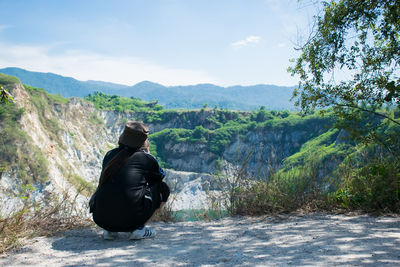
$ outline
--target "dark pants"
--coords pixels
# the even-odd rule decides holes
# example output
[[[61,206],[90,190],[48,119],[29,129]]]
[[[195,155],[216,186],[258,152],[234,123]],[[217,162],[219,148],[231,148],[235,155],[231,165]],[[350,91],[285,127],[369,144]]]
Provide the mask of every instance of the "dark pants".
[[[145,221],[146,221],[151,218],[155,211],[160,208],[161,202],[167,202],[168,199],[170,194],[170,190],[168,186],[165,182],[161,182],[161,183],[154,184],[149,186],[146,190],[145,197],[144,201],[145,201],[146,216]]]

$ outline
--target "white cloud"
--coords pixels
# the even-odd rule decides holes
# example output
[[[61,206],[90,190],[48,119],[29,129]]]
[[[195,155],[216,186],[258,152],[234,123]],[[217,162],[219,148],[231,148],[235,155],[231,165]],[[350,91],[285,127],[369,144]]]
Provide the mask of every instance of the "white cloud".
[[[237,41],[231,44],[234,48],[239,48],[252,44],[257,44],[261,41],[261,37],[259,36],[249,36],[245,38],[245,39]]]
[[[159,65],[141,58],[129,57],[118,57],[105,55],[79,50],[69,50],[54,54],[51,46],[36,46],[14,45],[7,45],[0,42],[0,68],[9,67],[18,67],[33,71],[46,72],[51,72],[65,76],[69,76],[81,80],[98,80],[130,85],[146,80],[159,83],[165,85],[185,85],[203,83],[221,83],[203,71],[196,70],[175,68],[167,66]]]

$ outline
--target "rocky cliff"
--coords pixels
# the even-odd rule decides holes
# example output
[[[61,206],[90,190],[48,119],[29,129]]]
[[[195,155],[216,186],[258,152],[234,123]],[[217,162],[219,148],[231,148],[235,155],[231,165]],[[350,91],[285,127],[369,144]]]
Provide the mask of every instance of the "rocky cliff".
[[[59,103],[47,98],[47,94],[30,90],[26,90],[22,84],[16,83],[9,89],[15,100],[15,105],[24,110],[19,122],[22,131],[26,133],[28,137],[25,141],[30,143],[30,145],[39,149],[46,159],[48,177],[34,177],[34,186],[42,191],[49,190],[56,190],[60,192],[68,192],[72,197],[76,194],[79,187],[95,189],[100,174],[102,160],[106,152],[115,147],[119,136],[123,129],[126,118],[135,119],[143,114],[121,113],[110,111],[97,111],[91,103],[78,98],[70,98],[67,103]],[[205,174],[177,171],[166,169],[166,179],[178,194],[174,203],[174,209],[182,209],[197,208],[204,206],[205,196],[201,186],[212,176]],[[17,169],[9,168],[1,174],[2,196],[3,200],[7,192],[12,191],[17,195],[18,188],[23,182]],[[11,212],[21,201],[18,197],[11,200],[11,205],[3,206],[3,213]],[[85,208],[89,194],[85,189],[78,198],[78,202]],[[170,125],[163,125],[151,124],[149,128],[153,131]],[[37,102],[38,98],[47,103],[41,107]],[[32,176],[33,172],[28,170],[28,175]],[[43,185],[42,180],[49,180]]]

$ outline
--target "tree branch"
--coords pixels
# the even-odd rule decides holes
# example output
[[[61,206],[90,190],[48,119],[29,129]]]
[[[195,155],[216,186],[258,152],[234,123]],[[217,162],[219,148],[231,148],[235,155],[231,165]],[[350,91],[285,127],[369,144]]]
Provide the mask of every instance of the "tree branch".
[[[345,107],[349,107],[353,108],[370,113],[375,115],[378,116],[382,117],[389,120],[394,123],[400,126],[400,122],[397,121],[389,117],[384,114],[374,111],[362,108],[358,106],[353,105],[337,104],[337,106]]]

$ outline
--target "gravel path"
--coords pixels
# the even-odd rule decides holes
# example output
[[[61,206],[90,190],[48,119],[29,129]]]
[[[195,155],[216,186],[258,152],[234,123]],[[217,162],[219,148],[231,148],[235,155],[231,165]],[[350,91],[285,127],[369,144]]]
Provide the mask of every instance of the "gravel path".
[[[213,221],[166,223],[157,222],[150,225],[157,231],[157,236],[153,240],[128,241],[126,233],[120,233],[119,239],[112,241],[104,241],[101,237],[102,229],[84,229],[70,231],[55,237],[42,237],[31,240],[23,247],[0,258],[0,266],[24,266],[28,265],[41,266],[203,266],[372,266],[400,266],[400,217],[374,217],[363,215],[351,216],[323,214],[308,214],[306,215],[287,215],[275,217],[270,216],[253,218],[234,217]]]

